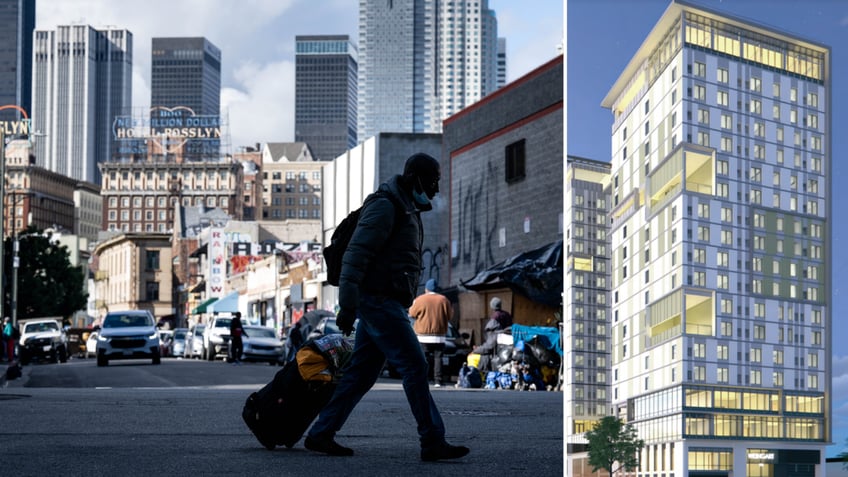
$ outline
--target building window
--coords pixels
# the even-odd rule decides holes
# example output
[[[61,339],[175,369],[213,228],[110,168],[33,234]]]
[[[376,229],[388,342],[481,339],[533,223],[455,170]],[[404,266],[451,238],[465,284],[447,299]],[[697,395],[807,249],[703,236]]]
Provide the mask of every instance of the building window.
[[[146,253],[146,270],[160,270],[160,255],[159,251],[153,250],[154,251],[148,250]]]
[[[157,282],[151,281],[146,283],[146,301],[159,301],[159,283]]]
[[[506,146],[505,151],[506,166],[505,168],[506,176],[505,178],[507,183],[513,183],[521,180],[525,178],[525,139],[521,140]]]

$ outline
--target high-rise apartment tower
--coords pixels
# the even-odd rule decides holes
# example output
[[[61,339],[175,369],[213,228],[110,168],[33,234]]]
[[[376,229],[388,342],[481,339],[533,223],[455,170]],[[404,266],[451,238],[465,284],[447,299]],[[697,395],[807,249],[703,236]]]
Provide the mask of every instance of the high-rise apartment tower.
[[[738,476],[823,475],[825,447],[831,440],[831,98],[830,47],[795,35],[681,1],[672,2],[601,103],[613,113],[609,224],[611,337],[608,405],[614,415],[634,425],[646,445],[640,457],[639,475],[731,475]],[[569,455],[569,465],[576,469],[580,457],[576,452]],[[566,429],[572,439],[579,428]]]
[[[380,132],[441,133],[441,121],[497,89],[497,23],[494,11],[489,9],[487,0],[414,0],[408,1],[360,0],[359,48],[358,141],[362,142]]]

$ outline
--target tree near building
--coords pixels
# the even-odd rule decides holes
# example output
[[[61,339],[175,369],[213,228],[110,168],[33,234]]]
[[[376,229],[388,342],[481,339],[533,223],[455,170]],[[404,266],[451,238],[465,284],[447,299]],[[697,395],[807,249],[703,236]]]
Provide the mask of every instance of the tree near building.
[[[84,290],[85,271],[83,267],[75,267],[71,265],[68,247],[53,242],[51,233],[31,227],[19,233],[19,263],[17,281],[17,319],[47,316],[60,316],[66,318],[86,307],[87,295]],[[13,281],[14,237],[9,237],[4,240],[3,274],[5,286],[3,286],[4,313],[11,317],[11,306],[13,291]]]
[[[636,430],[629,424],[625,424],[621,419],[611,416],[606,416],[600,420],[594,428],[585,434],[588,444],[589,464],[593,466],[593,473],[603,468],[611,475],[620,470],[635,470],[639,464],[639,454],[644,446],[644,441],[638,438]]]

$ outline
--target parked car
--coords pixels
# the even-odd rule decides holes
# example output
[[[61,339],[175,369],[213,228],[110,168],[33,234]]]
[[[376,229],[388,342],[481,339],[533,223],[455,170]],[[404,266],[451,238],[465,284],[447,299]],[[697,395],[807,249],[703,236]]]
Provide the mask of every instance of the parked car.
[[[151,359],[153,365],[158,365],[161,361],[161,354],[158,329],[155,327],[156,321],[151,313],[146,310],[128,310],[107,313],[98,332],[96,347],[97,366],[107,366],[110,360],[119,359],[131,359],[146,358]]]
[[[56,319],[34,319],[23,323],[22,332],[19,342],[19,355],[22,364],[27,364],[34,360],[48,360],[52,362],[66,362],[68,358],[68,339],[64,330]]]
[[[273,327],[257,326],[244,326],[245,334],[243,338],[243,348],[241,360],[250,361],[267,362],[272,365],[278,364],[282,364],[284,357],[284,345],[277,335],[276,331]]]
[[[206,326],[203,324],[195,324],[189,328],[189,330],[186,335],[186,341],[184,357],[189,359],[195,357],[199,358],[203,357],[203,336]]]
[[[220,356],[227,360],[229,350],[230,332],[230,325],[232,321],[232,317],[228,316],[220,316],[214,315],[205,330],[203,337],[204,358],[211,361]]]
[[[171,352],[172,356],[177,357],[184,357],[185,353],[187,338],[188,328],[177,328],[173,330],[173,335]]]
[[[98,335],[98,331],[94,330],[89,333],[89,334],[86,340],[85,353],[85,358],[96,357],[96,348]]]
[[[162,357],[172,356],[173,330],[159,330],[160,353]]]

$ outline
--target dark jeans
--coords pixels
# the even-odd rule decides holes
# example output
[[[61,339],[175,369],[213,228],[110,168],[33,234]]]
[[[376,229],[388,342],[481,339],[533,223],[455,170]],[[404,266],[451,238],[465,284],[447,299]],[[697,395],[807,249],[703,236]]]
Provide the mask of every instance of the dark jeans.
[[[230,340],[230,356],[233,361],[239,361],[241,357],[243,350],[243,342],[241,336],[232,336]]]
[[[432,356],[433,372],[434,382],[440,384],[444,383],[442,373],[442,359],[443,351],[445,347],[445,343],[420,343],[425,356]]]
[[[309,432],[310,437],[320,439],[332,438],[339,431],[354,408],[365,394],[374,384],[381,373],[386,360],[401,374],[403,386],[411,411],[415,418],[422,447],[436,445],[444,442],[445,427],[429,390],[427,361],[407,316],[407,309],[396,301],[362,294],[358,314],[359,322],[357,326],[353,356],[331,400],[323,410]]]

